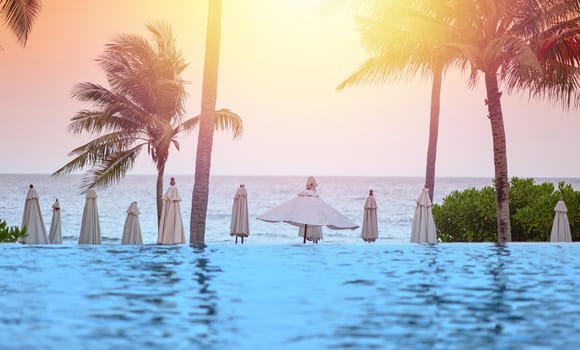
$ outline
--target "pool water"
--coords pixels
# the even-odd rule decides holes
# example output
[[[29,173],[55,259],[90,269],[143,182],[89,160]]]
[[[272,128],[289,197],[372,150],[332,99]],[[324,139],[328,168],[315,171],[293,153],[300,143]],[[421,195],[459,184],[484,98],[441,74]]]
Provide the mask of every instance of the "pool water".
[[[377,349],[578,349],[580,343],[580,244],[441,244],[432,246],[408,244],[327,244],[218,244],[205,247],[179,246],[123,246],[115,244],[96,246],[25,246],[17,244],[0,244],[0,349]]]

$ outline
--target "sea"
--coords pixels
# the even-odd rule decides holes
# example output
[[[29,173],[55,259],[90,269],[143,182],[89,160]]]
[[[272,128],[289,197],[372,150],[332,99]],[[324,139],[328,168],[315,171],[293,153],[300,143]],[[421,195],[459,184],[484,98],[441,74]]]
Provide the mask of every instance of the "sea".
[[[297,228],[283,223],[267,223],[254,219],[259,215],[293,197],[305,187],[307,177],[257,176],[213,176],[210,181],[210,189],[206,227],[206,244],[227,243],[233,240],[229,234],[233,197],[240,184],[244,184],[248,192],[248,204],[250,220],[250,237],[245,241],[250,244],[294,243],[298,241]],[[317,177],[318,186],[317,191],[322,199],[357,224],[361,226],[365,201],[371,188],[378,204],[379,242],[403,243],[410,241],[411,225],[416,203],[424,184],[423,177]],[[58,198],[60,204],[63,244],[77,244],[85,198],[80,189],[82,179],[80,175],[70,175],[58,177],[34,174],[0,174],[0,219],[6,220],[9,226],[21,226],[25,199],[29,184],[33,184],[40,197],[41,211],[48,231],[50,225],[54,200]],[[157,242],[156,179],[155,175],[128,175],[118,184],[103,190],[97,190],[97,201],[103,243],[120,243],[127,210],[132,201],[137,201],[141,214],[139,218],[145,245]],[[439,204],[443,197],[455,190],[493,185],[490,178],[439,178],[436,183],[434,202]],[[182,198],[181,211],[186,232],[188,237],[193,185],[193,176],[175,176],[179,192]],[[324,242],[361,244],[360,230],[334,231],[324,228]],[[170,182],[167,175],[165,187]],[[580,186],[580,178],[576,183]]]
[[[574,349],[580,346],[580,245],[539,243],[445,243],[426,245],[409,243],[415,201],[423,188],[423,179],[407,177],[317,177],[319,197],[356,223],[362,224],[363,206],[369,190],[373,189],[378,206],[379,238],[373,245],[362,241],[359,229],[342,231],[324,230],[324,239],[318,244],[302,244],[295,226],[262,222],[254,218],[294,196],[304,188],[307,177],[241,176],[215,176],[211,178],[205,246],[158,246],[155,200],[155,175],[128,175],[117,185],[96,192],[103,242],[99,246],[77,245],[85,197],[80,192],[81,177],[77,175],[58,177],[35,174],[4,174],[0,176],[0,217],[11,226],[20,226],[28,184],[34,184],[40,197],[40,207],[48,230],[55,198],[60,199],[63,245],[32,246],[15,243],[0,244],[0,349]],[[250,235],[243,244],[235,244],[229,230],[234,193],[241,183],[246,185],[250,218]],[[144,245],[134,246],[120,244],[127,207],[134,201],[138,201]],[[492,185],[490,178],[437,178],[434,202],[439,203],[452,191]],[[182,199],[181,211],[188,238],[193,176],[175,176]],[[536,179],[537,183],[565,181],[580,189],[580,179]]]

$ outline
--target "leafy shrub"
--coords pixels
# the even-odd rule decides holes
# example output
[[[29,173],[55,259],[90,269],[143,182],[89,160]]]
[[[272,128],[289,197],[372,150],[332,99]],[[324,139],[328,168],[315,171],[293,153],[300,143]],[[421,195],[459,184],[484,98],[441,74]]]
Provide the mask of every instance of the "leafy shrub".
[[[0,220],[0,243],[11,242],[17,242],[19,238],[26,236],[26,230],[25,226],[21,231],[17,226],[9,227],[8,226],[5,220]]]
[[[510,213],[512,241],[548,241],[554,216],[554,208],[561,195],[564,199],[567,206],[573,241],[580,240],[580,192],[574,191],[571,185],[560,182],[555,190],[553,183],[546,183],[536,184],[534,180],[530,178],[522,179],[515,177],[511,179],[509,190],[510,200]],[[454,191],[443,200],[441,205],[437,204],[433,205],[433,214],[439,239],[444,242],[455,242],[459,241],[474,242],[497,242],[496,212],[495,205],[495,190],[493,186],[486,186],[479,190],[473,188],[462,191]]]

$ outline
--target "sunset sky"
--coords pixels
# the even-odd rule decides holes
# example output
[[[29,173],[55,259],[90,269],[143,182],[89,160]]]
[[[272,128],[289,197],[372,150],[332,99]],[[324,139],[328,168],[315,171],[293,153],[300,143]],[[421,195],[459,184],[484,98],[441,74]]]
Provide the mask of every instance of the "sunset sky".
[[[245,174],[249,175],[424,176],[429,117],[430,82],[418,79],[375,87],[352,88],[339,92],[334,88],[365,60],[353,19],[353,12],[346,9],[332,12],[324,11],[317,0],[223,0],[222,36],[217,107],[230,109],[243,117],[245,132],[240,140],[232,140],[228,134],[218,134],[214,141],[212,175]],[[0,26],[0,95],[2,173],[51,173],[69,160],[68,152],[89,138],[68,133],[67,124],[76,111],[91,106],[70,99],[71,88],[77,83],[87,81],[106,84],[105,76],[94,60],[118,33],[146,34],[145,24],[162,21],[171,25],[177,38],[177,46],[190,64],[183,77],[188,83],[187,113],[192,116],[199,114],[207,9],[207,0],[45,0],[26,48],[20,47],[4,25]],[[502,100],[506,128],[509,176],[534,177],[580,177],[580,111],[563,112],[560,107],[543,101],[529,102],[526,95],[508,95],[504,93]],[[492,138],[484,100],[483,80],[473,91],[468,89],[463,76],[450,71],[443,83],[437,169],[437,176],[472,176],[493,177]],[[194,174],[196,131],[181,140],[181,151],[172,150],[165,174]],[[131,174],[154,174],[154,165],[144,152]]]

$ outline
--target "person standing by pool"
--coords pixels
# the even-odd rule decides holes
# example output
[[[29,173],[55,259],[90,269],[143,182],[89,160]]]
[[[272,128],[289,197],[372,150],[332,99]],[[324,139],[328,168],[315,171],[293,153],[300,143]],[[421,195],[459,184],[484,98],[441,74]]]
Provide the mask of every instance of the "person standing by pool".
[[[159,225],[157,244],[181,244],[185,243],[185,238],[182,218],[180,210],[180,204],[181,198],[177,190],[175,178],[171,176],[170,181],[170,186],[163,198],[163,204],[161,218]]]
[[[306,240],[312,241],[313,243],[318,244],[318,241],[323,239],[323,235],[322,226],[308,226],[306,231]],[[310,176],[307,178],[306,189],[299,194],[309,196],[314,196],[318,197],[317,188],[318,184],[313,176]],[[299,228],[298,236],[304,237],[304,232],[305,228],[303,226]]]

